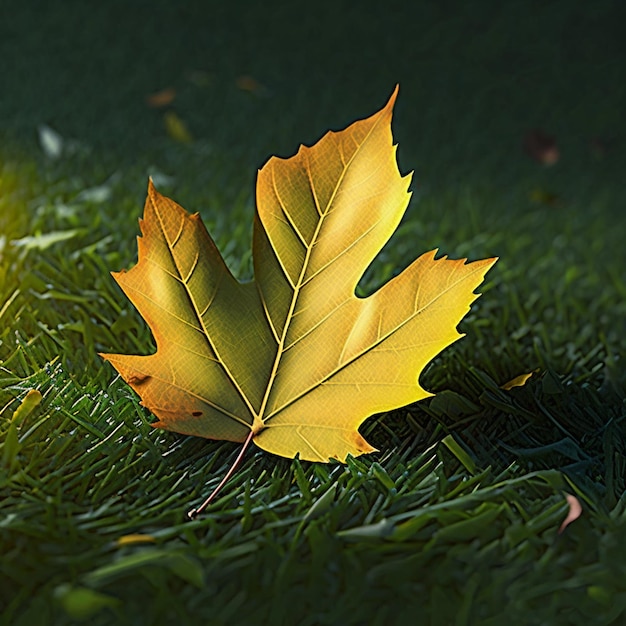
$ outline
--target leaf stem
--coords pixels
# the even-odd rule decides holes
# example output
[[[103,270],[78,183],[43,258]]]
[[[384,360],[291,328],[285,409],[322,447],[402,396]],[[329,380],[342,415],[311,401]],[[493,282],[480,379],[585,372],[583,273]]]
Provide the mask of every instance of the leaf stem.
[[[230,478],[239,465],[255,433],[252,429],[244,442],[244,443],[237,457],[229,470],[217,486],[203,503],[197,508],[192,509],[188,511],[187,515],[189,519],[193,519],[204,511],[211,502]]]

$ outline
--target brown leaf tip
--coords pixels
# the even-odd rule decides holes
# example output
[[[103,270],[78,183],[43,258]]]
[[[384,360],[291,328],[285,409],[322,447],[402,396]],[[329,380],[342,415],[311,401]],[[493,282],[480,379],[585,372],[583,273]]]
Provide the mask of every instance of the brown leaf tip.
[[[354,445],[360,454],[365,454],[379,451],[370,445],[361,435],[358,431],[352,433],[353,441]]]

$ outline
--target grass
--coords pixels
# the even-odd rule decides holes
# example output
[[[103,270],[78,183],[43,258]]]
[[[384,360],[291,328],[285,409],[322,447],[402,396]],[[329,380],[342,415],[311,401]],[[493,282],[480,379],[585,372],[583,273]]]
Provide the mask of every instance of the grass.
[[[0,622],[8,624],[129,624],[212,623],[389,624],[415,619],[432,624],[620,624],[626,613],[626,431],[624,191],[624,60],[619,47],[619,12],[611,2],[598,2],[583,15],[568,3],[478,4],[468,13],[462,4],[421,3],[410,15],[340,6],[333,21],[316,14],[304,21],[290,4],[266,11],[243,4],[208,11],[204,2],[123,5],[115,0],[95,8],[73,1],[62,14],[24,4],[16,8],[1,50],[6,58],[18,40],[22,55],[6,71],[11,97],[0,100],[0,508]],[[160,190],[202,216],[236,276],[249,278],[254,172],[272,154],[283,155],[379,108],[397,81],[402,85],[393,126],[402,170],[416,169],[413,200],[398,231],[365,276],[360,289],[370,292],[424,251],[437,247],[452,257],[501,257],[460,329],[468,335],[433,361],[421,379],[434,398],[368,420],[361,431],[382,452],[343,464],[310,464],[252,451],[204,517],[188,522],[184,514],[217,484],[239,451],[233,444],[200,440],[155,430],[135,395],[97,356],[97,352],[151,353],[151,333],[108,274],[135,263],[137,226],[149,173],[155,176]],[[171,84],[178,90],[173,107],[195,135],[191,145],[173,143],[163,131],[161,112],[146,108],[143,96]],[[524,131],[541,125],[558,136],[563,158],[553,168],[542,168],[519,150]],[[36,127],[43,122],[71,140],[60,159],[46,158],[36,142]],[[565,493],[578,497],[583,516],[558,533],[568,509]],[[267,86],[266,93],[249,94],[234,85],[246,73]],[[587,147],[589,138],[606,135],[614,148],[596,157]],[[536,372],[525,386],[505,391],[499,385],[530,370]],[[17,410],[33,388],[42,394],[41,404],[30,412]],[[557,195],[557,205],[537,203],[537,190]],[[313,46],[322,27],[329,46]]]

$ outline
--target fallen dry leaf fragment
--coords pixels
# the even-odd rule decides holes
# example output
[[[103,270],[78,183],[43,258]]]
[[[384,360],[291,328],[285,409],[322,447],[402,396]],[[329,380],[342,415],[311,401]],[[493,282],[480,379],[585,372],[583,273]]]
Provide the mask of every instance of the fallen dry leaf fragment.
[[[239,89],[257,95],[268,95],[269,91],[266,87],[254,78],[248,75],[241,75],[236,80],[236,84]]]
[[[171,139],[180,143],[190,143],[194,140],[192,136],[183,120],[173,111],[167,111],[164,115],[164,122],[167,133]]]
[[[312,147],[302,146],[291,159],[271,158],[257,174],[257,204],[253,235],[254,282],[241,284],[232,276],[198,214],[191,214],[149,185],[138,245],[139,261],[131,270],[114,273],[114,278],[151,327],[158,350],[150,356],[103,354],[158,418],[155,426],[186,434],[238,442],[251,441],[269,453],[321,462],[374,451],[357,430],[360,424],[372,414],[403,406],[431,395],[418,384],[418,375],[435,355],[462,336],[455,328],[478,295],[473,293],[496,258],[470,262],[435,257],[436,251],[424,253],[400,274],[365,299],[355,296],[356,284],[397,227],[408,204],[411,175],[400,176],[391,131],[392,111],[398,89],[381,111],[338,132],[329,132]]]
[[[165,107],[169,105],[175,100],[176,96],[176,90],[173,88],[167,88],[151,94],[146,97],[146,104],[153,108],[161,108]]]
[[[156,543],[156,539],[154,536],[147,534],[127,534],[129,535],[124,535],[118,538],[115,543],[116,547],[124,547],[130,545],[136,545],[150,543]]]
[[[501,385],[500,388],[507,391],[513,388],[525,385],[527,381],[531,378],[535,371],[531,371],[531,372],[519,375],[515,377],[509,381]]]
[[[559,150],[555,138],[544,131],[539,129],[535,129],[528,132],[525,136],[523,142],[523,149],[532,159],[547,166],[553,165],[559,160],[560,156]]]
[[[561,524],[558,531],[559,534],[562,533],[567,526],[574,521],[579,518],[582,513],[582,507],[578,499],[574,496],[570,494],[565,494],[565,496],[569,506],[569,510],[567,515]]]

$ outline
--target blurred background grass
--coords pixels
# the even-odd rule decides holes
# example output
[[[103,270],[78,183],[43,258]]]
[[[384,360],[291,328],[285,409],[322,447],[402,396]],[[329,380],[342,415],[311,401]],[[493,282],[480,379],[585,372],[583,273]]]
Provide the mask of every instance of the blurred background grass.
[[[625,217],[626,61],[622,3],[523,2],[303,3],[116,1],[95,4],[68,0],[45,4],[28,1],[1,10],[0,28],[0,232],[0,434],[3,442],[1,539],[5,623],[62,623],[84,615],[96,623],[165,623],[209,616],[218,624],[257,618],[315,623],[387,623],[412,608],[434,623],[559,623],[618,623],[626,609],[625,573],[618,538],[624,534],[626,285]],[[273,154],[284,157],[382,106],[397,82],[401,87],[393,123],[401,171],[415,170],[412,202],[399,229],[362,282],[369,292],[422,252],[436,247],[453,257],[500,257],[462,329],[469,336],[439,356],[423,376],[424,387],[440,393],[432,400],[369,421],[362,432],[385,453],[343,467],[302,464],[254,453],[204,519],[186,523],[183,512],[222,476],[235,447],[153,431],[132,393],[96,355],[98,351],[149,353],[150,333],[107,273],[133,264],[147,176],[190,211],[199,211],[234,272],[249,278],[255,171]],[[561,158],[548,168],[521,150],[527,131],[539,128],[556,138]],[[577,493],[585,513],[562,537],[556,533],[566,509],[562,491]],[[9,419],[32,387],[43,393],[42,406],[11,428]],[[42,124],[59,134],[59,156],[41,148]],[[498,385],[536,369],[528,385],[505,393]],[[170,88],[175,98],[163,107],[148,106],[147,97]],[[118,538],[136,532],[153,539],[118,546]],[[172,115],[186,126],[191,142],[171,130]],[[290,594],[288,603],[263,600],[274,594]],[[428,515],[422,506],[444,504]]]

